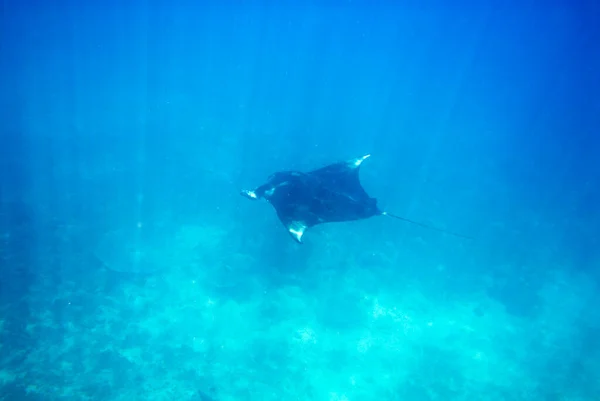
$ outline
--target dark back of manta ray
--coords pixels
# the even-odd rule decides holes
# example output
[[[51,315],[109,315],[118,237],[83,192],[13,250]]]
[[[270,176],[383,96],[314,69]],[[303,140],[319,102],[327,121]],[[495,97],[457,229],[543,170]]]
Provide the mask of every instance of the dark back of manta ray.
[[[286,225],[294,221],[301,221],[309,227],[319,224],[331,222],[340,222],[364,219],[381,214],[375,198],[371,198],[361,186],[358,176],[359,168],[352,167],[345,163],[337,163],[306,173],[296,173],[288,180],[288,184],[277,188],[273,195],[269,200],[275,209],[281,221]]]

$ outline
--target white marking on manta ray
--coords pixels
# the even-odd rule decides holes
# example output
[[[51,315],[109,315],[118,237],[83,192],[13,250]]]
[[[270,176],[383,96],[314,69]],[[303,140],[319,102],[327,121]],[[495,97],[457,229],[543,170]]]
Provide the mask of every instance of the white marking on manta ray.
[[[241,192],[252,199],[257,199],[258,197],[254,191],[249,190],[245,190]]]
[[[306,225],[305,224],[301,222],[296,221],[291,223],[289,228],[288,229],[290,233],[298,242],[302,242],[302,236],[303,236],[306,229]]]
[[[360,158],[357,158],[353,163],[355,167],[359,167],[362,163],[365,160],[371,156],[372,155],[368,154]]]
[[[264,197],[267,199],[273,196],[273,195],[278,188],[279,190],[279,188],[290,184],[289,181],[284,181],[282,182],[276,186],[266,191],[265,190]]]

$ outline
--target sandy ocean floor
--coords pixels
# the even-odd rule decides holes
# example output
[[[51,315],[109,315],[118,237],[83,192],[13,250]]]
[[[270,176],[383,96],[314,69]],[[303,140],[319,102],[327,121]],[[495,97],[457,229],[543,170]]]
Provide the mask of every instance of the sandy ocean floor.
[[[169,243],[172,252],[168,266],[146,275],[115,272],[99,264],[86,273],[57,280],[48,272],[38,278],[24,301],[30,313],[19,334],[28,338],[23,349],[1,344],[0,400],[188,400],[192,401],[279,400],[353,401],[358,400],[592,400],[591,396],[600,386],[588,373],[600,368],[598,360],[587,356],[585,347],[582,316],[596,322],[600,311],[585,310],[595,295],[585,278],[557,272],[539,291],[539,311],[533,319],[507,313],[505,306],[482,292],[464,296],[452,293],[442,296],[426,282],[378,283],[400,260],[392,256],[372,259],[368,270],[351,258],[341,258],[322,245],[313,249],[303,272],[283,272],[275,279],[255,268],[258,263],[251,255],[230,253],[215,259],[216,250],[221,252],[228,233],[210,225],[181,227]],[[2,319],[0,325],[5,339],[14,335]],[[452,275],[442,265],[433,268],[441,275]],[[343,268],[324,268],[329,263]]]

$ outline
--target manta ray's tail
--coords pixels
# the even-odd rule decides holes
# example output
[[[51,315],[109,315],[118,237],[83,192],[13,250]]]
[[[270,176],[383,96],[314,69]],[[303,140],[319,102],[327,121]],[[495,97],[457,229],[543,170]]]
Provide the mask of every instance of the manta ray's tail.
[[[422,223],[418,222],[399,216],[385,212],[381,213],[384,215],[410,223],[416,225],[429,229],[444,233],[465,239],[473,239],[473,238],[445,230],[435,227]]]

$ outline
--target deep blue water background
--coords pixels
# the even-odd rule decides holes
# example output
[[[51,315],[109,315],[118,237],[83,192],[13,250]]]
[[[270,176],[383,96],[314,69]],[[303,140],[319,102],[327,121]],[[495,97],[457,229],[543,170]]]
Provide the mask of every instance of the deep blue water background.
[[[425,400],[594,400],[600,398],[600,309],[600,159],[600,7],[586,2],[494,2],[471,4],[364,2],[60,2],[4,1],[0,7],[0,266],[0,400],[102,399],[261,400],[272,399],[357,400],[380,399]],[[268,205],[252,203],[239,196],[239,189],[257,186],[274,170],[306,170],[371,153],[361,170],[362,185],[390,212],[475,237],[471,242],[382,217],[312,228],[301,247],[292,242]],[[140,265],[127,258],[123,244],[145,248],[148,256]]]

